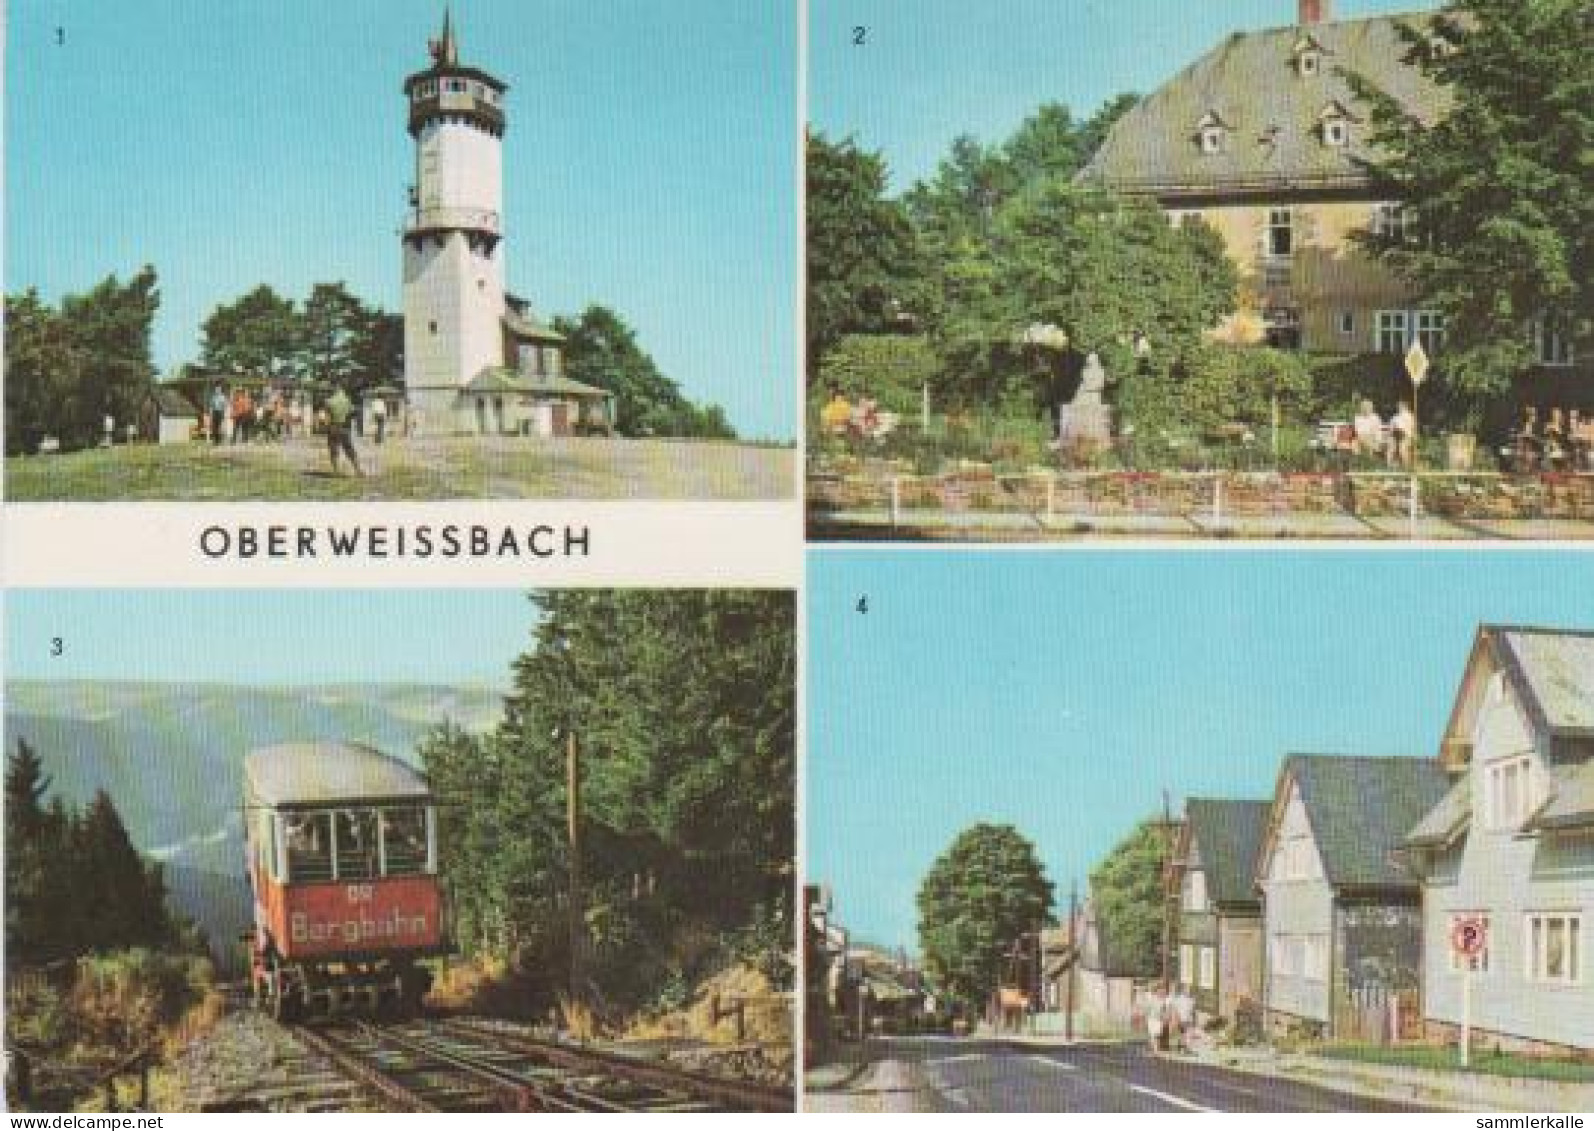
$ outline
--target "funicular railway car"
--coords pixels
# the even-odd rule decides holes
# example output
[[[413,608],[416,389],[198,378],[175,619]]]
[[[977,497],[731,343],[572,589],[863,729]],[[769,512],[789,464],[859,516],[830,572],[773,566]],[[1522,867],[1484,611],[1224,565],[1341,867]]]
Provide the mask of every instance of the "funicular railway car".
[[[364,745],[302,742],[250,752],[244,763],[246,848],[255,926],[250,936],[252,990],[257,1003],[281,1020],[346,1011],[414,1012],[430,984],[430,976],[419,960],[448,951],[437,865],[436,811],[430,790],[422,775],[403,763]]]

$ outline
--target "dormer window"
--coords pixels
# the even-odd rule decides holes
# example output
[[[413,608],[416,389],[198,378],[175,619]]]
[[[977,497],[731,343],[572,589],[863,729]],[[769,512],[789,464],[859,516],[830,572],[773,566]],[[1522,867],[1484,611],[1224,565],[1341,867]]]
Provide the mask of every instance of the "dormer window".
[[[1201,152],[1208,155],[1223,153],[1229,126],[1214,112],[1208,112],[1197,124],[1197,137]]]
[[[1304,77],[1314,76],[1320,73],[1321,55],[1317,50],[1308,50],[1301,53],[1297,60],[1298,72]]]
[[[1299,37],[1292,48],[1293,65],[1299,76],[1303,78],[1313,77],[1322,73],[1325,57],[1327,50],[1310,34]]]
[[[1319,129],[1321,139],[1324,145],[1337,148],[1348,147],[1350,140],[1350,128],[1353,118],[1343,105],[1336,101],[1325,106],[1319,114]]]

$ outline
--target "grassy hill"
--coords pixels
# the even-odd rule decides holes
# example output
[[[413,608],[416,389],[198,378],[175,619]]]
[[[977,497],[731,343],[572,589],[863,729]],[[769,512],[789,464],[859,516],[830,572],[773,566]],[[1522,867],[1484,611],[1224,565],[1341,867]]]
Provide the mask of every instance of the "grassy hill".
[[[475,732],[493,726],[501,710],[501,692],[491,688],[414,685],[328,685],[311,688],[78,681],[46,682],[16,681],[5,687],[5,740],[8,753],[21,738],[35,748],[53,782],[52,793],[81,805],[103,788],[112,796],[138,849],[163,863],[176,907],[206,929],[220,957],[250,921],[242,864],[241,765],[249,750],[279,742],[307,740],[360,741],[413,763],[417,741],[435,725],[448,720]]]

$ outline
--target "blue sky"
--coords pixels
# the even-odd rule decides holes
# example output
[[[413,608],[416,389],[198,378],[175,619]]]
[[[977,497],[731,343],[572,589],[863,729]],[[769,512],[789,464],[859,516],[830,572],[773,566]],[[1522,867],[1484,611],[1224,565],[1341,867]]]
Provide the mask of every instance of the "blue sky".
[[[822,0],[810,0],[810,120],[832,138],[853,135],[864,148],[884,151],[898,191],[931,174],[958,135],[968,134],[988,143],[1000,142],[1043,102],[1061,101],[1083,119],[1121,91],[1147,93],[1234,31],[1292,24],[1296,20],[1297,0]],[[1436,0],[1332,0],[1336,19],[1438,8]],[[863,45],[853,43],[859,26],[866,29]]]
[[[1594,555],[1584,553],[1319,551],[1309,552],[814,552],[809,567],[806,821],[809,881],[833,884],[837,919],[870,941],[916,947],[915,893],[925,871],[961,829],[979,820],[1012,823],[1034,841],[1062,902],[1074,877],[1084,893],[1088,871],[1139,819],[1159,812],[1164,788],[1177,806],[1186,795],[1268,799],[1286,752],[1434,755],[1477,624],[1493,621],[1594,629]]]
[[[262,281],[301,300],[314,282],[342,280],[367,301],[400,310],[400,226],[414,163],[400,84],[428,64],[427,41],[440,27],[444,0],[275,0],[271,3],[200,0],[12,0],[7,19],[7,290],[36,286],[51,300],[154,262],[164,296],[153,343],[162,370],[198,356],[199,325],[211,310]],[[721,402],[743,435],[791,438],[795,419],[796,136],[796,11],[783,5],[732,0],[454,0],[462,57],[510,83],[505,151],[505,219],[508,283],[543,313],[573,313],[596,301],[617,308],[666,372],[695,399]]]
[[[266,590],[11,590],[5,601],[5,666],[8,677],[19,679],[92,679],[293,685],[320,682],[407,682],[509,686],[512,661],[529,647],[537,610],[524,592],[501,590]],[[62,655],[51,656],[53,638],[62,639]]]

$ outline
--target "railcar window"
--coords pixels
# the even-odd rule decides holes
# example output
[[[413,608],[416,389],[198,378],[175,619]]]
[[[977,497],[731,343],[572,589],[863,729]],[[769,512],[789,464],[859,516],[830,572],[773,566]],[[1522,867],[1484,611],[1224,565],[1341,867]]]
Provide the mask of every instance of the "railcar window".
[[[428,855],[425,810],[420,808],[407,809],[387,809],[383,813],[383,827],[386,874],[390,876],[423,874],[426,870]]]
[[[325,882],[333,879],[331,836],[331,815],[326,813],[286,814],[284,821],[289,873],[288,879],[293,882]]]
[[[379,874],[377,812],[371,809],[341,809],[336,812],[336,826],[337,880],[375,879]]]

